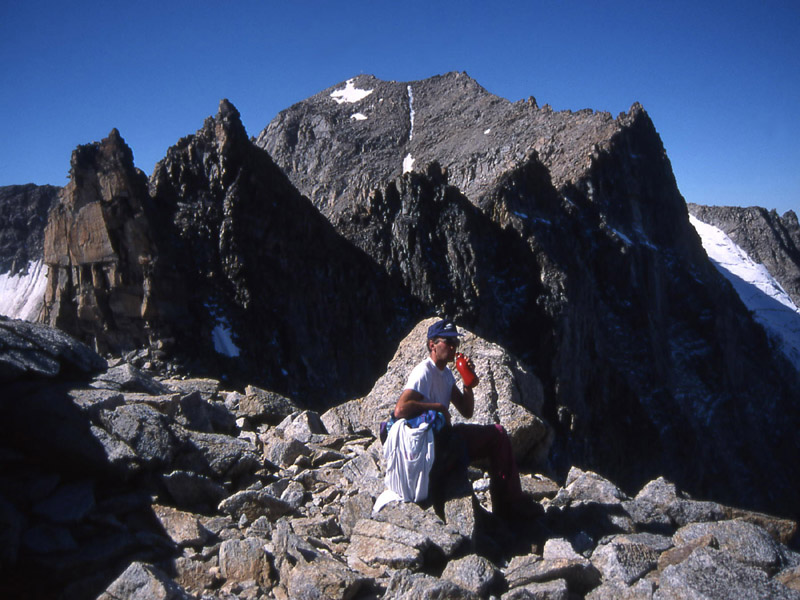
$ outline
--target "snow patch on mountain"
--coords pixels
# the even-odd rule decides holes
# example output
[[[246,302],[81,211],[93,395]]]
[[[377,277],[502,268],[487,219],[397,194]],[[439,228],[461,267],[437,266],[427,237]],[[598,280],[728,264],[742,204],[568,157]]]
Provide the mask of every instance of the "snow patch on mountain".
[[[220,309],[214,300],[210,300],[205,303],[211,317],[215,321],[215,325],[212,331],[212,339],[215,352],[224,356],[234,358],[239,356],[241,352],[234,341],[234,335],[231,329],[228,319],[222,314]]]
[[[403,161],[403,173],[412,172],[415,160],[409,152]]]
[[[412,85],[407,85],[409,113],[410,121],[409,142],[413,139],[414,124],[415,112],[413,106],[413,96]]]
[[[40,260],[29,263],[26,270],[17,274],[5,273],[0,274],[0,314],[10,318],[31,321],[35,320],[38,316],[43,303],[47,282],[48,267]]]
[[[353,79],[347,80],[345,88],[341,90],[337,90],[331,93],[330,96],[337,104],[348,103],[355,103],[370,95],[374,91],[373,89],[367,90],[360,89],[355,87]]]
[[[212,331],[212,337],[214,349],[217,353],[225,356],[234,358],[239,356],[240,350],[233,340],[233,336],[229,324],[225,318],[220,318]]]
[[[690,221],[699,235],[708,257],[717,268],[731,283],[747,308],[753,313],[755,320],[761,324],[772,338],[777,341],[781,349],[799,371],[800,369],[800,311],[785,291],[764,266],[753,261],[746,252],[721,230],[690,215]]]

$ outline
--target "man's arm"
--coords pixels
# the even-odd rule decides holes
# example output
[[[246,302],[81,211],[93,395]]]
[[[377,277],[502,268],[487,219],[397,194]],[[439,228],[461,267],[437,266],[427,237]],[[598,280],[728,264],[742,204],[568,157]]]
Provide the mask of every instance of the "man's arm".
[[[472,417],[474,412],[474,393],[472,388],[465,388],[463,392],[458,389],[457,385],[453,385],[451,396],[451,403],[456,406],[459,412],[463,417],[468,419]]]
[[[441,404],[426,401],[424,396],[415,390],[409,389],[404,389],[397,401],[394,411],[395,418],[402,418],[406,419],[415,417],[428,410],[432,410],[443,413],[447,421],[450,421],[449,411]]]

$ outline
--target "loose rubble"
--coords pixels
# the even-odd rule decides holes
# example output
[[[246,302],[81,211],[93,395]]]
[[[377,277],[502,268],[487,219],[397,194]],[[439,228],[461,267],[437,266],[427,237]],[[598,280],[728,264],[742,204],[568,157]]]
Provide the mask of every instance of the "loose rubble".
[[[470,467],[471,493],[454,493],[439,515],[431,506],[394,502],[373,514],[373,502],[384,488],[381,446],[373,428],[342,427],[342,407],[321,414],[298,407],[292,400],[252,386],[239,393],[216,381],[155,377],[126,363],[107,368],[81,358],[92,380],[57,381],[4,376],[4,386],[15,398],[2,400],[2,421],[9,429],[0,453],[0,597],[56,598],[261,599],[525,598],[800,598],[800,565],[795,522],[689,497],[668,481],[656,478],[631,497],[599,474],[573,467],[562,484],[540,473],[523,473],[523,490],[542,506],[542,516],[511,523],[492,516],[485,472]],[[58,360],[77,360],[79,348]],[[375,395],[388,382],[376,384]]]

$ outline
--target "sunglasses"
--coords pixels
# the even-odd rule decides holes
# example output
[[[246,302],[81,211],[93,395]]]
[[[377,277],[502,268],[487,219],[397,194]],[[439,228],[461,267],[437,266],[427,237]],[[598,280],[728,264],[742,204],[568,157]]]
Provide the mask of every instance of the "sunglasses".
[[[451,338],[440,338],[439,341],[444,343],[451,347],[455,348],[459,346],[459,342],[457,339]]]

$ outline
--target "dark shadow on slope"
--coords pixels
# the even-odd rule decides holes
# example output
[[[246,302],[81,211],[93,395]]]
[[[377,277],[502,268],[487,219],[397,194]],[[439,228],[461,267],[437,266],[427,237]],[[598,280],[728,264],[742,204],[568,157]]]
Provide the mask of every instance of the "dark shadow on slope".
[[[214,437],[214,419],[201,418],[189,395],[182,398],[180,412],[188,425],[204,430],[188,432],[144,403],[126,403],[121,394],[86,387],[86,381],[27,380],[4,384],[0,413],[3,433],[0,437],[0,563],[0,598],[87,600],[95,598],[135,560],[156,565],[166,573],[175,574],[174,560],[181,551],[165,531],[154,511],[153,502],[184,509],[204,508],[214,511],[219,500],[230,492],[214,481],[214,473],[223,468],[209,462],[223,436]],[[234,461],[224,476],[234,486],[249,483],[240,480],[254,464],[255,459]],[[180,492],[187,498],[182,506],[176,498]],[[129,437],[130,446],[117,433]],[[218,541],[210,533],[208,543]],[[223,454],[217,461],[230,460]]]
[[[686,211],[652,122],[641,112],[594,161],[583,180],[561,191],[570,203],[561,241],[554,235],[536,237],[547,257],[554,257],[566,276],[565,309],[556,321],[559,353],[553,361],[553,376],[560,378],[558,413],[548,415],[559,429],[554,451],[556,466],[584,465],[607,475],[630,492],[662,473],[695,496],[766,511],[793,515],[799,498],[791,483],[797,470],[790,457],[797,454],[797,443],[789,432],[799,424],[795,402],[797,374],[778,356],[707,260],[695,233],[689,224]]]
[[[371,257],[340,236],[309,200],[299,193],[266,152],[248,140],[234,107],[223,101],[218,116],[208,119],[202,130],[171,147],[151,178],[151,192],[162,213],[164,235],[171,243],[172,262],[183,266],[182,276],[187,295],[185,327],[178,332],[181,343],[174,351],[187,357],[186,365],[195,373],[221,374],[236,387],[252,382],[319,408],[366,393],[386,363],[417,309],[412,298],[388,279]],[[241,355],[233,359],[215,353],[210,334],[221,318],[227,321]]]
[[[148,494],[141,494],[135,482],[125,481],[119,470],[110,464],[104,449],[93,432],[89,416],[75,404],[69,393],[75,384],[44,381],[27,381],[5,385],[0,403],[0,419],[5,433],[0,437],[1,475],[0,494],[4,535],[0,596],[7,598],[55,599],[60,598],[90,599],[96,597],[135,557],[145,560],[162,560],[172,552],[165,538],[159,536],[159,526],[153,515]],[[153,534],[148,543],[144,542],[144,529]]]

